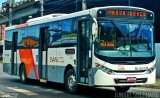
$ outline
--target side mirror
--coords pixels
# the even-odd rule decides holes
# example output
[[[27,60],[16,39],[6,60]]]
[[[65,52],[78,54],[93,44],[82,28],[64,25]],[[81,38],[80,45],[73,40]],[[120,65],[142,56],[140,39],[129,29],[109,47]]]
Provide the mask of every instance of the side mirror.
[[[93,19],[92,30],[92,34],[93,36],[97,36],[98,28],[98,24],[96,19],[94,17]]]
[[[98,24],[96,19],[94,18],[93,18],[92,31],[93,38],[93,42],[96,40],[98,31]]]

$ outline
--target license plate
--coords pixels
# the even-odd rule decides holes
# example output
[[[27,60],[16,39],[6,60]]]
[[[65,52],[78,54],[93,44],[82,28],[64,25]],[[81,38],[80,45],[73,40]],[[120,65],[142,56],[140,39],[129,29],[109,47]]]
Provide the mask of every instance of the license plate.
[[[136,80],[136,77],[127,77],[126,80],[128,82],[136,82],[137,78]]]

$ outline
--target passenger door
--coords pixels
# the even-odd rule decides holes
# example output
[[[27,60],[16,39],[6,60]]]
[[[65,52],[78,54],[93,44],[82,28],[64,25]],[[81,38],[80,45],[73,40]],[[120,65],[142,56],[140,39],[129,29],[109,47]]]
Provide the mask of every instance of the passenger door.
[[[16,75],[17,73],[17,42],[18,32],[13,32],[12,40],[12,44],[11,57],[11,73],[12,75]]]
[[[47,56],[48,48],[47,44],[48,38],[47,39],[48,31],[48,27],[44,27],[40,28],[40,39],[39,54],[39,73],[40,81],[42,82],[46,82],[47,78]]]
[[[77,66],[78,76],[77,74],[78,78],[78,82],[84,84],[88,84],[89,81],[88,76],[88,72],[91,67],[91,48],[90,41],[91,43],[90,39],[91,41],[90,26],[90,20],[88,19],[84,19],[86,20],[79,20],[78,23],[78,38],[77,53]]]

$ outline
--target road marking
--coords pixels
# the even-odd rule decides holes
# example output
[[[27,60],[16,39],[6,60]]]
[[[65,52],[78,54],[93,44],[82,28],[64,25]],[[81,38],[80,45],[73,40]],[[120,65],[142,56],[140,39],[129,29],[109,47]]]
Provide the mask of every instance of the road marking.
[[[50,92],[56,94],[64,93],[64,92],[57,90],[50,89],[47,89],[43,91]]]
[[[0,98],[8,98],[13,96],[9,96],[11,95],[5,93],[1,91],[0,92]]]
[[[13,90],[17,92],[22,93],[29,96],[34,96],[39,94],[32,92],[28,90],[22,89],[15,87],[6,87],[9,89]]]
[[[63,91],[52,89],[43,88],[38,86],[33,86],[33,88],[38,89],[42,91],[44,91],[56,94],[63,93],[65,93]]]

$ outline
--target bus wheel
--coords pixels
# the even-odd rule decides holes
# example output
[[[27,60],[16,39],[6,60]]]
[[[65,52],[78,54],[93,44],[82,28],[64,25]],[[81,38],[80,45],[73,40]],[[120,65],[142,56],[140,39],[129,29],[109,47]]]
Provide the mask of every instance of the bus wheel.
[[[127,92],[130,88],[131,87],[125,86],[116,86],[115,88],[117,92]]]
[[[65,87],[67,91],[68,92],[73,94],[77,92],[77,86],[76,81],[76,77],[75,73],[73,69],[69,69],[71,70],[68,70],[67,74],[65,76]]]
[[[26,70],[23,64],[22,67],[20,69],[20,81],[25,84],[26,82],[27,84],[27,81]]]

